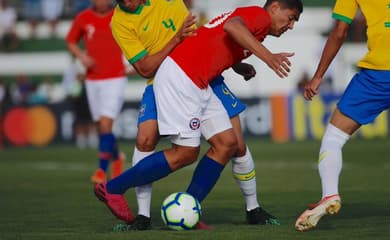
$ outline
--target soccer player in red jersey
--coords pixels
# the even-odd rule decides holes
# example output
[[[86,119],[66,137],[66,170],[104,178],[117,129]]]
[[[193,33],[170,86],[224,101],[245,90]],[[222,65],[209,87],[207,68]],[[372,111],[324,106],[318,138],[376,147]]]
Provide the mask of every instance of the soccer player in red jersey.
[[[257,7],[245,7],[223,14],[197,30],[195,35],[187,38],[179,45],[173,51],[162,63],[156,74],[153,87],[156,99],[159,134],[168,136],[172,144],[171,148],[149,155],[121,175],[107,183],[96,185],[95,192],[98,198],[104,202],[119,219],[127,220],[120,215],[127,211],[129,205],[123,205],[125,191],[129,188],[147,184],[162,178],[179,169],[196,161],[200,147],[200,138],[201,134],[213,145],[202,158],[196,168],[192,179],[187,191],[201,202],[211,190],[217,181],[225,165],[236,151],[236,139],[231,124],[224,108],[211,89],[209,83],[226,69],[253,54],[264,62],[280,77],[287,77],[291,64],[288,59],[293,53],[272,53],[260,43],[267,35],[280,36],[289,29],[293,29],[294,23],[298,20],[303,7],[301,0],[268,0],[263,8]],[[120,197],[123,201],[118,204]]]
[[[120,112],[124,99],[124,88],[127,82],[127,79],[121,50],[112,36],[110,25],[111,19],[113,12],[111,4],[111,0],[93,0],[93,5],[76,16],[66,37],[67,46],[70,52],[79,59],[86,69],[86,87],[89,104],[93,120],[97,123],[99,134],[99,167],[91,177],[92,183],[100,183],[106,181],[106,174],[110,161],[114,161],[113,166],[112,177],[119,175],[123,170],[124,155],[119,152],[115,137],[112,132],[113,122]],[[87,51],[83,51],[77,44],[82,40]]]

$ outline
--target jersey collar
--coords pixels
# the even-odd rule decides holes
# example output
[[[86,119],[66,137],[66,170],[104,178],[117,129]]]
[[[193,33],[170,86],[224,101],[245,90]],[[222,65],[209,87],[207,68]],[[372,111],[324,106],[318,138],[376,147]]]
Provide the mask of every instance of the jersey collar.
[[[146,3],[143,5],[138,6],[138,8],[134,11],[132,11],[127,8],[122,4],[120,3],[118,4],[121,10],[128,13],[133,14],[139,15],[141,12],[144,6],[150,6],[151,4],[150,5],[150,0],[146,0]]]

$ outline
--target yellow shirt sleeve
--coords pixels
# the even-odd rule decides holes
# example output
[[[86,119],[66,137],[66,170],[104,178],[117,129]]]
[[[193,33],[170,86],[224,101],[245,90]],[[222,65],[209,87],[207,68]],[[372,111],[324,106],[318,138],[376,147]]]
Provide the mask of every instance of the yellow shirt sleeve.
[[[358,9],[358,3],[354,0],[337,0],[335,6],[333,10],[332,16],[334,19],[342,21],[348,23],[346,24],[351,24],[355,16]]]
[[[143,57],[147,55],[148,53],[144,46],[138,37],[136,31],[132,25],[128,23],[125,25],[117,21],[113,18],[111,25],[112,29],[112,33],[114,38],[124,54],[130,64],[133,64]]]

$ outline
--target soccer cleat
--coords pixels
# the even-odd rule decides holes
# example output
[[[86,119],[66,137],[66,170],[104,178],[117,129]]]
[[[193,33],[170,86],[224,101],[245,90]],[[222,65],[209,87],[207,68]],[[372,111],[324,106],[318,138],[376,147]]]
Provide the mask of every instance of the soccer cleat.
[[[280,225],[280,223],[278,219],[274,216],[270,214],[266,211],[260,207],[258,207],[249,211],[246,211],[246,217],[248,224],[259,224],[263,225],[267,224],[274,225]]]
[[[130,224],[134,222],[134,215],[131,211],[123,195],[117,194],[111,194],[107,192],[106,187],[106,183],[100,183],[95,186],[94,191],[95,194],[98,199],[106,204],[106,205],[115,216],[119,219],[125,221],[125,222]]]
[[[214,227],[207,225],[202,221],[199,221],[196,225],[194,229],[199,230],[214,230]]]
[[[137,215],[134,221],[130,227],[130,230],[141,231],[147,230],[151,229],[151,218],[143,215]]]
[[[296,230],[301,231],[306,231],[311,229],[315,227],[319,221],[323,216],[328,214],[330,215],[337,214],[339,211],[341,207],[341,200],[339,194],[334,194],[336,195],[331,195],[324,198],[319,202],[316,204],[310,206],[313,208],[305,210],[299,217],[296,222],[295,225]]]
[[[122,174],[124,167],[125,160],[126,158],[124,153],[122,152],[119,153],[119,158],[117,160],[113,161],[112,168],[111,180],[118,176]]]
[[[141,215],[137,215],[133,223],[131,224],[117,224],[113,229],[114,232],[137,231],[142,231],[149,230],[152,228],[151,225],[151,219],[152,218]]]
[[[91,177],[91,182],[95,184],[102,183],[106,181],[106,176],[105,172],[102,169],[98,168]]]

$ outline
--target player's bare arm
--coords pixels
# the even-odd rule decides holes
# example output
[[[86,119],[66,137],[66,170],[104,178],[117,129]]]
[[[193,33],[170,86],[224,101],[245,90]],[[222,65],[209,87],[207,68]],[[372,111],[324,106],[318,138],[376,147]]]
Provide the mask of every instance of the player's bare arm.
[[[240,17],[235,17],[228,20],[224,25],[224,30],[239,44],[244,48],[252,52],[256,56],[266,63],[277,75],[281,78],[287,77],[290,70],[291,63],[288,58],[294,55],[294,53],[285,53],[287,52],[273,54],[257,40],[248,29],[245,25]]]
[[[185,20],[183,24],[179,30],[175,35],[162,50],[155,54],[151,55],[147,55],[138,61],[133,65],[134,67],[140,75],[146,78],[152,78],[155,74],[158,68],[164,59],[169,55],[171,51],[187,37],[194,35],[195,30],[194,25],[196,22],[196,17],[190,13]]]
[[[254,77],[256,75],[256,71],[253,65],[247,63],[241,62],[232,66],[232,69],[238,74],[244,77],[245,80],[247,81]]]
[[[325,46],[319,63],[316,71],[311,81],[305,84],[303,95],[306,100],[311,100],[317,94],[324,75],[337,53],[341,47],[347,35],[348,30],[349,26],[347,23],[340,21],[336,21],[336,25],[331,32]]]
[[[68,43],[67,46],[69,50],[76,58],[80,60],[84,67],[88,69],[93,67],[95,64],[95,63],[94,59],[87,54],[81,49],[80,49],[76,43]]]

